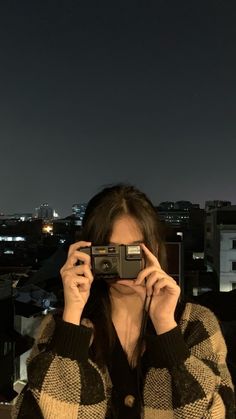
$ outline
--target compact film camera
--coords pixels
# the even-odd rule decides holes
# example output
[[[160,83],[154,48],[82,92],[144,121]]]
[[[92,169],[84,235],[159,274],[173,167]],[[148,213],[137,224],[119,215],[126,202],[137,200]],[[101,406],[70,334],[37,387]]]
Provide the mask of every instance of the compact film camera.
[[[119,279],[133,279],[137,278],[138,274],[144,267],[144,263],[143,252],[141,246],[136,244],[134,245],[105,245],[80,248],[79,250],[90,255],[91,259],[92,271],[96,279],[106,279],[110,280]]]

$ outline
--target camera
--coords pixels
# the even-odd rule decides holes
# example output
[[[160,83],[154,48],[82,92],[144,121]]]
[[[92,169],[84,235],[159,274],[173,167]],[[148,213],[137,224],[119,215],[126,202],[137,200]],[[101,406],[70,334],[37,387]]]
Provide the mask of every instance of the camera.
[[[88,247],[80,248],[79,251],[89,254],[91,258],[92,271],[96,279],[106,279],[110,280],[119,279],[133,279],[137,278],[139,272],[143,269],[144,265],[144,261],[142,249],[140,245],[129,245],[105,245]],[[78,264],[82,264],[81,260]]]

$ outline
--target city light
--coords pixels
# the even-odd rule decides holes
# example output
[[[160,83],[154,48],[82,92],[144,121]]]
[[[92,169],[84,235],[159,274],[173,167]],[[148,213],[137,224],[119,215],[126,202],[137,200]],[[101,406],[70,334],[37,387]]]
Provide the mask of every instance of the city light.
[[[0,241],[18,241],[16,242],[22,241],[26,241],[25,237],[17,236],[0,236]]]
[[[53,235],[53,226],[50,224],[45,224],[42,229],[43,233],[49,234]]]

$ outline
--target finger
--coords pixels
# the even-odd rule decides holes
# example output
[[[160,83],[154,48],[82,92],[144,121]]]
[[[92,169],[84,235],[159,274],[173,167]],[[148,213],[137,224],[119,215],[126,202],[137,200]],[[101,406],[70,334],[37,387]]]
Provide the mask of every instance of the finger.
[[[157,258],[145,245],[146,244],[141,243],[141,245],[140,245],[142,248],[144,252],[148,262],[151,264],[153,264],[157,266],[161,269],[160,263],[159,262]]]
[[[157,275],[157,272],[153,272],[153,273],[149,275],[146,281],[147,296],[151,296],[153,293],[153,287],[157,282],[159,279]]]
[[[167,277],[158,279],[153,286],[153,295],[157,295],[160,294],[161,291],[165,289],[168,290],[169,293],[175,295],[180,293],[180,289],[176,282],[175,283],[166,278]]]
[[[92,282],[94,278],[91,270],[89,266],[85,264],[81,265],[74,266],[60,271],[63,279],[66,277],[70,276],[71,278],[75,277],[76,276],[83,276],[87,278]],[[72,280],[74,279],[70,279]]]
[[[163,287],[166,286],[168,286],[174,288],[177,286],[176,281],[171,277],[166,275],[161,277],[160,276],[161,272],[160,274],[158,271],[155,271],[148,276],[146,280],[147,295],[149,296],[152,295],[154,285],[159,284],[160,290],[162,286],[163,283]],[[157,291],[157,286],[156,289]]]
[[[92,282],[94,278],[94,277],[91,270],[89,266],[85,264],[79,266],[77,266],[74,268],[77,275],[77,271],[79,272],[81,267],[83,268],[82,270],[83,274],[82,275],[87,278]]]
[[[83,288],[87,287],[88,288],[90,287],[91,283],[90,279],[88,277],[76,275],[74,274],[72,277],[71,272],[68,271],[67,273],[66,271],[63,280],[63,285],[65,289],[72,289],[75,287],[79,287],[83,286]]]
[[[91,268],[91,260],[90,255],[87,254],[83,252],[77,251],[79,250],[74,250],[74,252],[69,255],[68,258],[64,266],[67,269],[76,265],[78,262],[79,261],[84,262],[82,263],[89,265]]]
[[[140,285],[152,272],[158,272],[158,270],[157,266],[153,265],[146,268],[141,271],[140,272],[137,277],[135,283],[136,281],[136,285]],[[164,271],[160,270],[159,269],[160,275],[164,276],[163,275],[165,274]]]
[[[92,243],[91,242],[83,241],[78,241],[80,242],[76,242],[71,245],[70,246],[68,252],[68,256],[70,256],[74,251],[78,250],[83,247],[90,247]]]

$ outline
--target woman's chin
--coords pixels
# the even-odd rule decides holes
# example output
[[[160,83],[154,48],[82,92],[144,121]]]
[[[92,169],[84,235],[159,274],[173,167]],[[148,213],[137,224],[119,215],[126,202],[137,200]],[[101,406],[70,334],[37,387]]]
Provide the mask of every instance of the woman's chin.
[[[135,293],[135,291],[133,289],[128,286],[124,284],[123,285],[120,279],[119,283],[115,282],[109,287],[115,291],[120,292],[118,293],[123,294],[130,295]]]

